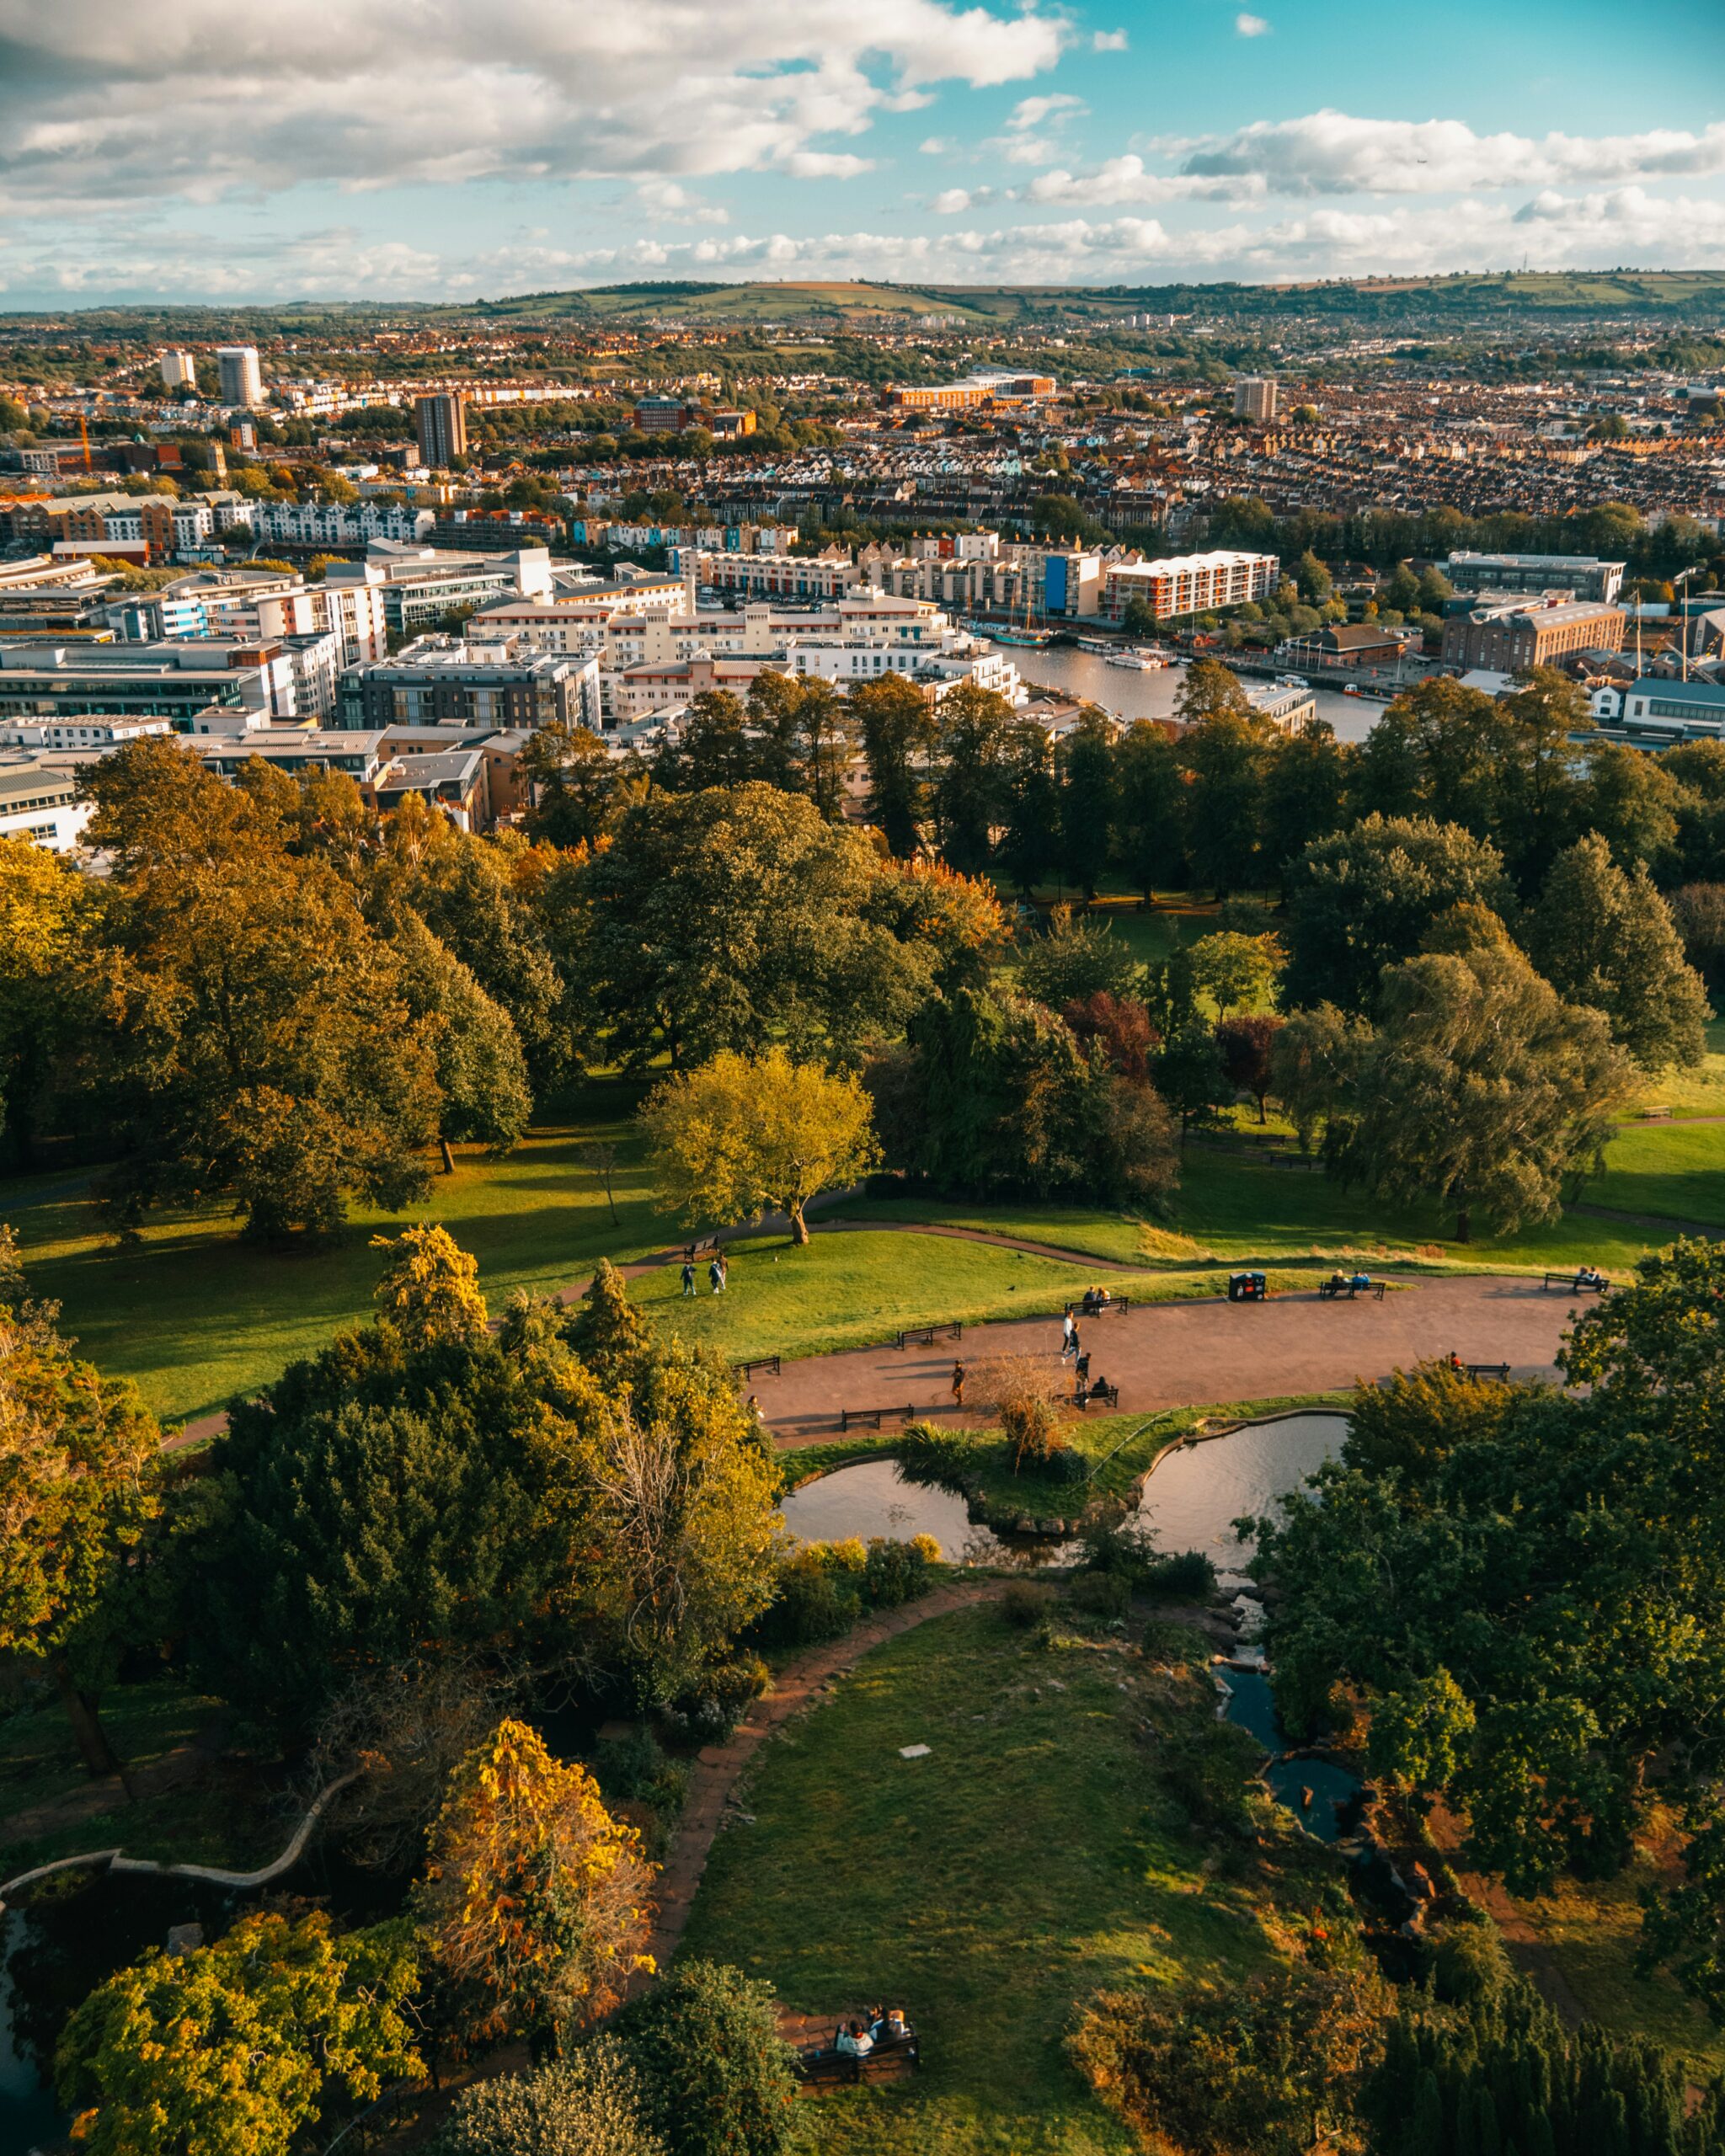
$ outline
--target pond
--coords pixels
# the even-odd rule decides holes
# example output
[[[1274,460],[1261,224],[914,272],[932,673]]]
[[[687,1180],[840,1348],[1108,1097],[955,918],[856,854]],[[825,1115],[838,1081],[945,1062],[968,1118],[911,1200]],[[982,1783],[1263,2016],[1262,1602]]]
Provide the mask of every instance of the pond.
[[[1251,1423],[1225,1437],[1183,1447],[1163,1458],[1145,1485],[1137,1517],[1153,1532],[1157,1547],[1167,1552],[1201,1550],[1223,1572],[1239,1572],[1249,1565],[1254,1545],[1236,1540],[1231,1524],[1237,1517],[1268,1513],[1278,1497],[1291,1493],[1324,1462],[1338,1455],[1348,1429],[1345,1415],[1311,1412]]]
[[[1005,1544],[986,1529],[970,1523],[964,1497],[937,1486],[906,1481],[896,1459],[884,1458],[841,1467],[788,1495],[781,1506],[788,1526],[798,1541],[816,1542],[882,1536],[904,1540],[919,1534],[929,1534],[940,1544],[943,1556],[951,1563],[997,1563],[1007,1561]]]
[[[1260,1672],[1231,1667],[1216,1672],[1230,1694],[1224,1702],[1225,1718],[1246,1730],[1272,1758],[1264,1778],[1277,1801],[1293,1812],[1308,1833],[1319,1840],[1332,1843],[1339,1838],[1338,1812],[1359,1794],[1361,1785],[1356,1776],[1324,1758],[1282,1757],[1289,1740],[1279,1722],[1268,1678]]]

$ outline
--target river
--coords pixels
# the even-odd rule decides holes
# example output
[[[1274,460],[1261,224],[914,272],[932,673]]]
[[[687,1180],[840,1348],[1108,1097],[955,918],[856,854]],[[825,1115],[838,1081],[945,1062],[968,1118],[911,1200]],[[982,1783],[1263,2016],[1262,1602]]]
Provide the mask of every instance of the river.
[[[1139,672],[1112,666],[1101,656],[1069,647],[1035,649],[999,647],[1012,659],[1025,683],[1081,696],[1124,719],[1171,717],[1186,670],[1178,666],[1151,672]],[[1362,742],[1384,706],[1377,700],[1348,696],[1336,690],[1319,689],[1316,693],[1318,716],[1330,722],[1339,741]]]

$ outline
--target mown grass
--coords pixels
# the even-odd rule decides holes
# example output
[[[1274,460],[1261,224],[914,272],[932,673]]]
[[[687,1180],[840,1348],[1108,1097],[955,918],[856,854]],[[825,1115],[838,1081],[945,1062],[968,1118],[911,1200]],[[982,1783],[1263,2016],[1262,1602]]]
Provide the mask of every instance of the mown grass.
[[[1674,1119],[1671,1123],[1629,1129],[1614,1140],[1607,1150],[1605,1172],[1589,1184],[1584,1194],[1586,1202],[1623,1212],[1725,1226],[1725,1125]]]
[[[0,1720],[0,1818],[77,1791],[88,1782],[67,1716],[56,1700],[51,1698],[19,1708]],[[117,1754],[128,1766],[142,1767],[193,1737],[219,1710],[220,1702],[171,1678],[161,1678],[147,1683],[113,1688],[102,1696],[102,1723]]]
[[[913,2084],[830,2095],[799,2115],[804,2146],[855,2156],[964,2156],[998,2150],[1020,2156],[1101,2156],[1132,2148],[1132,2137],[1092,2097],[1062,2051],[1075,2006],[1102,1986],[1202,1975],[1226,1983],[1263,1964],[1271,1947],[1262,1920],[1272,1897],[1263,1879],[1229,1886],[1204,1870],[1210,1850],[1160,1788],[1139,1726],[1214,1714],[1206,1679],[1159,1678],[1137,1653],[1074,1644],[1038,1653],[989,1606],[931,1620],[866,1657],[823,1703],[764,1751],[741,1801],[747,1813],[717,1840],[692,1916],[684,1951],[740,1964],[796,2009],[827,2015],[874,1999],[905,2006],[922,2032],[924,2070]],[[921,1742],[932,1755],[905,1762],[899,1748]]]

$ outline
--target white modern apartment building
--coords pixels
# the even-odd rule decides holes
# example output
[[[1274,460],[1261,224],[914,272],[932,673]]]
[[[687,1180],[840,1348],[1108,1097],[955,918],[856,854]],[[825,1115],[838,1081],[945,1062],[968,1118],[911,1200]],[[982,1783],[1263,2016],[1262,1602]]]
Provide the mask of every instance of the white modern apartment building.
[[[248,520],[258,538],[303,545],[361,546],[378,538],[412,544],[421,542],[436,520],[435,512],[398,505],[364,503],[355,505],[326,504],[254,505]]]
[[[262,406],[264,401],[258,350],[249,345],[219,346],[216,353],[218,370],[220,403],[234,408]]]
[[[1281,572],[1278,556],[1236,550],[1216,551],[1108,567],[1103,580],[1101,610],[1103,619],[1119,622],[1132,600],[1140,600],[1160,620],[1170,620],[1244,604],[1262,598],[1273,589]]]
[[[196,387],[196,370],[194,357],[189,351],[177,349],[165,351],[160,355],[159,366],[163,384],[168,389],[186,387]]]
[[[47,851],[62,854],[76,848],[93,804],[79,798],[77,775],[45,757],[25,752],[13,758],[0,758],[0,838],[24,838]]]

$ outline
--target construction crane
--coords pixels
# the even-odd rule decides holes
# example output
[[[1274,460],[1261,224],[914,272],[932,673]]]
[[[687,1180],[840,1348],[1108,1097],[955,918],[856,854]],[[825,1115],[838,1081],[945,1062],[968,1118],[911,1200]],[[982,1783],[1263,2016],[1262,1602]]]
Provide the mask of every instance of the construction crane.
[[[93,472],[93,463],[87,422],[84,415],[81,412],[77,419],[82,445],[83,468],[86,473]]]

